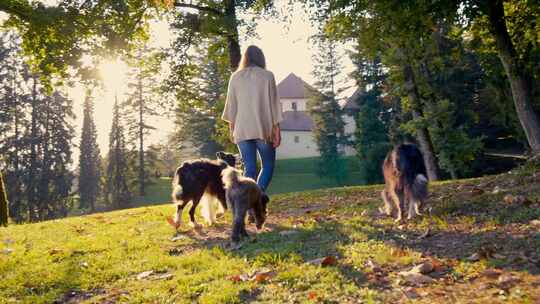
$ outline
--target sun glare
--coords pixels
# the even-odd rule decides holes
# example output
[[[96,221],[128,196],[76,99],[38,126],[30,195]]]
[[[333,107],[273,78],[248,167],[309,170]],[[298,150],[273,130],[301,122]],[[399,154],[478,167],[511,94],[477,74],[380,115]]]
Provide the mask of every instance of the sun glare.
[[[111,62],[110,60],[102,62],[99,68],[100,75],[104,85],[105,89],[108,93],[118,94],[122,94],[127,88],[127,79],[128,67],[126,63],[121,60],[117,59]]]

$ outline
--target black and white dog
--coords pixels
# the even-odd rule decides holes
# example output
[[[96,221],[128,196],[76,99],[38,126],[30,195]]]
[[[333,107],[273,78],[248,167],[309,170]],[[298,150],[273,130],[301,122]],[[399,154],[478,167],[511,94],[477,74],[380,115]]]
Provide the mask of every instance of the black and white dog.
[[[175,172],[172,185],[172,198],[173,202],[177,207],[174,219],[174,225],[177,227],[181,226],[183,210],[189,202],[193,202],[189,211],[190,221],[190,226],[194,227],[198,226],[195,220],[195,211],[197,206],[201,203],[201,214],[209,226],[215,222],[218,215],[224,213],[227,208],[227,204],[225,194],[225,190],[222,179],[222,173],[226,168],[233,167],[237,167],[241,162],[238,155],[222,152],[216,152],[217,160],[203,159],[198,159],[184,162]],[[265,204],[269,202],[269,198],[266,194],[262,194]],[[250,210],[250,216],[253,211]]]
[[[193,202],[189,211],[190,221],[190,225],[194,227],[198,225],[195,220],[195,210],[199,203],[202,202],[202,208],[201,213],[207,224],[212,225],[216,220],[217,213],[224,213],[227,208],[224,189],[221,176],[224,169],[230,166],[236,167],[236,156],[232,154],[224,152],[216,152],[217,160],[201,159],[186,161],[176,169],[173,180],[172,187],[172,199],[177,208],[175,215],[174,222],[177,227],[181,224],[183,210],[189,202]]]
[[[419,149],[414,144],[401,144],[388,153],[383,164],[383,173],[385,181],[385,187],[382,193],[384,204],[383,212],[390,216],[394,216],[397,222],[401,221],[404,216],[404,210],[408,209],[407,219],[411,219],[416,215],[421,215],[420,208],[425,202],[428,195],[428,180],[426,176],[426,170],[423,157]]]

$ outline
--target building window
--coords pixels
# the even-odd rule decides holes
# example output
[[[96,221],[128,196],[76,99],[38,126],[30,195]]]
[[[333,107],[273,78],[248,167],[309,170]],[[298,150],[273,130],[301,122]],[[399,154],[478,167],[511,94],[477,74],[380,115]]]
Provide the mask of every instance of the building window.
[[[300,141],[300,140],[299,136],[295,136],[294,138],[294,142],[297,143],[301,142]]]
[[[292,102],[292,106],[291,104],[293,110],[296,111],[297,111],[297,103],[296,102]]]

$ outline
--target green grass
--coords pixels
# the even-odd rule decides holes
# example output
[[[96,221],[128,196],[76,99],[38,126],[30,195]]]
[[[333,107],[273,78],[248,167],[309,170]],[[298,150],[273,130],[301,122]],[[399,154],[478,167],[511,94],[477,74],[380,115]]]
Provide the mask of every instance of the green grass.
[[[379,196],[380,186],[336,188],[272,196],[266,231],[258,234],[255,241],[245,243],[241,249],[233,251],[227,249],[230,226],[229,214],[217,225],[196,231],[183,226],[180,239],[173,239],[173,230],[164,220],[175,210],[171,205],[151,206],[24,225],[14,225],[0,229],[0,303],[50,303],[54,302],[113,303],[359,303],[465,303],[475,298],[475,303],[539,303],[540,296],[540,229],[528,223],[539,217],[540,181],[530,174],[516,174],[433,184],[430,204],[434,207],[432,216],[425,216],[402,226],[393,223],[392,219],[375,215],[380,202]],[[435,279],[432,283],[413,287],[398,274],[427,259],[439,264],[437,271],[429,274]],[[526,195],[532,203],[512,206],[501,201],[501,194],[492,194],[491,189],[497,185],[507,193]],[[482,274],[487,268],[497,268],[503,274],[515,278],[509,283],[503,283],[496,277],[487,277]],[[334,256],[337,263],[324,266],[310,263],[313,259]],[[473,253],[488,252],[492,252],[475,262],[468,259]],[[267,274],[259,280],[241,280],[258,272]],[[154,271],[149,277],[138,279],[138,275],[146,271]],[[483,194],[470,194],[473,188],[483,188]],[[426,227],[431,227],[431,235],[422,239]]]
[[[304,158],[298,159],[277,160],[273,179],[268,190],[268,194],[277,194],[306,191],[317,189],[337,187],[338,185],[334,180],[321,178],[315,174],[316,170],[318,158]],[[132,201],[134,206],[145,206],[159,204],[170,201],[171,183],[171,179],[164,177],[156,180],[152,180],[152,183],[147,186],[146,195],[142,197],[135,197]],[[358,164],[355,157],[346,157],[347,165],[350,174],[348,178],[342,186],[351,186],[364,184],[363,180],[358,171]]]

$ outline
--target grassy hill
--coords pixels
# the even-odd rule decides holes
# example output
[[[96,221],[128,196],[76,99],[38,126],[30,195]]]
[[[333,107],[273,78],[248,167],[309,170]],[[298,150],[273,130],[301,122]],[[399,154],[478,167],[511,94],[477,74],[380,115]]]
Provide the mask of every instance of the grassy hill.
[[[390,219],[378,215],[380,186],[339,188],[273,196],[266,230],[238,250],[227,250],[230,221],[229,215],[217,225],[195,230],[185,227],[177,236],[165,220],[173,211],[172,205],[152,206],[25,225],[14,225],[0,230],[0,303],[7,303],[244,303],[471,303],[540,303],[540,171],[537,166],[530,166],[508,174],[475,179],[432,184],[430,198],[431,214],[404,225],[397,225]],[[421,266],[423,274],[411,270],[416,264]]]

